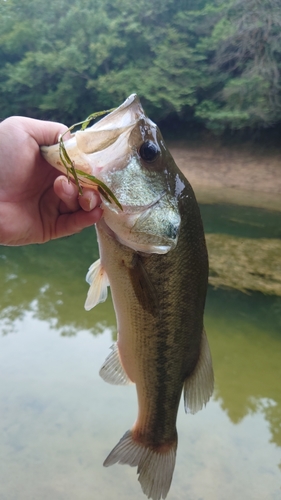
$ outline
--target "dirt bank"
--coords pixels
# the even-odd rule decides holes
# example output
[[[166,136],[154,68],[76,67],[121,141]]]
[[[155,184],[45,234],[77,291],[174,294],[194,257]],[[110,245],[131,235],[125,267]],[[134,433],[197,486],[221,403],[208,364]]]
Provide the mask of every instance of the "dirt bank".
[[[258,146],[249,145],[225,146],[215,142],[212,144],[202,142],[194,144],[179,142],[169,142],[168,146],[178,166],[184,173],[192,185],[200,202],[217,202],[236,203],[251,206],[257,206],[270,209],[281,210],[281,152],[263,148]]]

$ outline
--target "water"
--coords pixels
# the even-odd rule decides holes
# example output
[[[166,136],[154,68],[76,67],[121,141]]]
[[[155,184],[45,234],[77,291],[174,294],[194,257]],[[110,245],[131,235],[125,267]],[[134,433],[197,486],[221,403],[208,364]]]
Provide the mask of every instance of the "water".
[[[110,299],[88,313],[82,308],[88,288],[84,278],[88,267],[98,254],[94,231],[90,229],[77,236],[39,246],[0,249],[1,306],[0,317],[0,500],[110,500],[114,498],[144,500],[134,469],[119,464],[105,470],[101,462],[136,418],[137,405],[134,386],[118,387],[108,385],[99,378],[98,371],[116,335],[115,316]],[[209,288],[205,321],[213,357],[216,381],[215,395],[206,408],[194,416],[185,415],[181,402],[178,420],[179,444],[176,467],[168,500],[278,500],[281,496],[281,298],[259,294],[243,294],[234,290],[216,290]],[[273,212],[238,207],[202,206],[206,230],[251,237],[280,237],[280,218]]]

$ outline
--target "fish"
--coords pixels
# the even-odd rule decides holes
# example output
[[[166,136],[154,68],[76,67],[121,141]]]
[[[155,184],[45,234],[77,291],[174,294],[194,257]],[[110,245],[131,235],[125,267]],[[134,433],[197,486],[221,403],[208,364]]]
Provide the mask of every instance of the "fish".
[[[175,464],[178,439],[176,425],[177,414],[182,393],[186,412],[193,414],[202,409],[213,393],[214,379],[211,354],[203,323],[208,280],[208,258],[201,215],[193,189],[174,161],[156,124],[148,118],[136,94],[132,94],[117,108],[92,126],[77,132],[65,143],[66,150],[76,168],[98,178],[113,192],[121,207],[102,195],[103,216],[96,225],[100,257],[89,269],[86,279],[90,286],[84,308],[88,310],[106,299],[110,285],[117,322],[118,338],[100,370],[100,375],[106,382],[117,385],[135,384],[138,402],[137,418],[131,429],[126,432],[104,461],[106,467],[119,463],[137,467],[138,480],[145,495],[154,500],[166,499],[171,485]],[[60,158],[58,145],[43,148],[43,156],[51,164],[65,173],[65,168]]]

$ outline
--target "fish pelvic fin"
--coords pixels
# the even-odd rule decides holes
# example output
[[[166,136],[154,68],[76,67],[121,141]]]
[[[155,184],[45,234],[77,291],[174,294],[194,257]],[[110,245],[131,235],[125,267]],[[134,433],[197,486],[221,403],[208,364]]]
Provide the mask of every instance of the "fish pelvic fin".
[[[109,354],[101,368],[99,373],[102,379],[107,382],[114,385],[127,385],[132,383],[125,371],[121,363],[119,355],[117,343],[114,343],[111,347],[112,352]]]
[[[162,449],[153,449],[135,440],[132,431],[127,431],[116,446],[113,449],[104,462],[105,467],[110,466],[116,463],[127,464],[133,467],[137,466],[138,481],[140,482],[143,491],[147,496],[153,500],[165,499],[169,491],[173,475],[175,464],[177,444],[177,439],[171,444],[166,446]]]
[[[191,375],[186,378],[183,389],[184,395],[184,405],[186,413],[195,413],[202,409],[202,408],[209,400],[213,392],[214,386],[214,378],[211,354],[206,334],[203,329],[199,359],[195,368]]]
[[[91,265],[88,272],[86,276],[86,280],[90,286],[84,306],[87,311],[91,309],[97,305],[97,304],[105,301],[108,293],[107,290],[109,283],[107,275],[103,267],[102,267],[100,259],[99,259]]]

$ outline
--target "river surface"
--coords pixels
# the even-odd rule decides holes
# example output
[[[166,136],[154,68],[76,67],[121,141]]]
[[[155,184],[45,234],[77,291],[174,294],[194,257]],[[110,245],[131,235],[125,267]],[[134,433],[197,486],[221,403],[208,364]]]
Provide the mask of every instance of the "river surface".
[[[94,228],[79,235],[43,245],[15,248],[0,247],[1,308],[0,318],[0,500],[144,500],[134,468],[117,465],[105,469],[101,464],[111,449],[135,421],[137,410],[135,388],[111,386],[99,378],[98,372],[116,336],[115,316],[110,298],[88,313],[83,307],[88,287],[84,280],[88,267],[98,256]],[[209,287],[205,319],[205,324],[212,352],[215,375],[215,393],[208,405],[196,415],[186,415],[181,401],[178,418],[179,444],[175,472],[168,500],[277,500],[281,499],[281,298],[254,293],[245,294],[233,289],[215,289]],[[255,238],[280,238],[280,214],[259,209],[221,205],[201,205],[206,232],[224,233]]]

